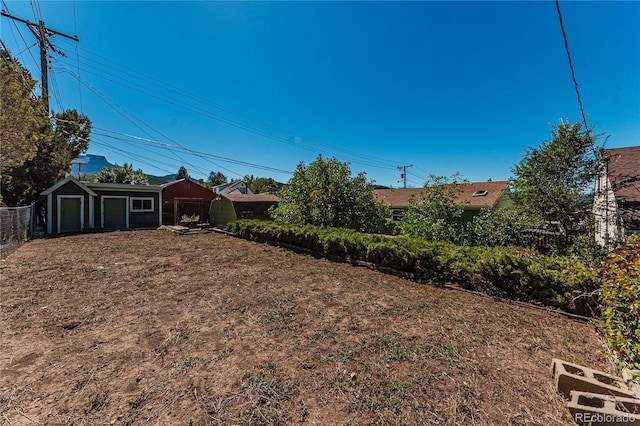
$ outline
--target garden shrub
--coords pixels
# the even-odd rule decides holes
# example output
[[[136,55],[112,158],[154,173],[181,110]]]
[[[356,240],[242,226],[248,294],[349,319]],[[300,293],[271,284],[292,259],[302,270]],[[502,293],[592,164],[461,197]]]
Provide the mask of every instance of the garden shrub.
[[[246,239],[292,245],[307,249],[320,254],[338,256],[353,260],[359,260],[413,274],[416,280],[442,283],[455,282],[466,288],[482,289],[491,293],[522,300],[533,300],[564,309],[569,309],[573,290],[587,291],[597,289],[598,277],[595,272],[576,260],[559,256],[544,256],[531,250],[513,247],[470,247],[441,242],[432,242],[404,236],[395,238],[374,234],[364,234],[345,228],[323,228],[310,225],[292,225],[260,220],[239,220],[229,224],[229,228]]]
[[[601,273],[602,282],[601,291],[602,316],[603,320],[603,331],[618,361],[619,366],[640,369],[640,243],[626,245],[617,250],[614,254],[605,260]]]

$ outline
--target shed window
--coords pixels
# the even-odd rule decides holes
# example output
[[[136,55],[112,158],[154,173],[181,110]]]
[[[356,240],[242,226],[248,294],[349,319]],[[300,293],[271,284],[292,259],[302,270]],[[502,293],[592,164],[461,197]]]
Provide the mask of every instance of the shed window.
[[[154,199],[151,197],[133,197],[129,200],[131,200],[131,212],[154,212]]]
[[[471,195],[474,197],[486,196],[488,193],[488,191],[486,190],[477,190]]]

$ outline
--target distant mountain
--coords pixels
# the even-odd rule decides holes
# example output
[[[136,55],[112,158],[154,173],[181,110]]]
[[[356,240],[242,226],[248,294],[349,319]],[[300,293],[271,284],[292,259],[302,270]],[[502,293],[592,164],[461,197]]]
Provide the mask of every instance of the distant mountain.
[[[75,176],[82,174],[82,179],[90,179],[105,167],[111,168],[115,166],[107,160],[105,156],[99,155],[87,154],[85,155],[80,155],[79,158],[72,162],[71,173]],[[160,185],[175,180],[175,174],[168,174],[170,175],[160,176],[148,175],[150,185]]]
[[[87,154],[85,155],[80,155],[78,159],[74,160],[72,163],[71,173],[77,176],[81,173],[84,174],[94,174],[98,173],[105,167],[113,167],[114,165],[108,162],[105,156],[97,155]]]

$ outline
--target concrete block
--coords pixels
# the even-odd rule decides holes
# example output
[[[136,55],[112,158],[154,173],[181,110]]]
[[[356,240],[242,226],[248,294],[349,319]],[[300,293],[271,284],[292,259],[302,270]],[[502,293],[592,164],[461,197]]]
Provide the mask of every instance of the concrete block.
[[[575,422],[579,424],[605,426],[623,425],[640,426],[640,400],[631,398],[627,398],[576,391],[571,391],[568,406]]]
[[[606,395],[612,395],[629,398],[635,398],[634,392],[628,387],[623,379],[609,374],[558,359],[552,359],[552,375],[556,382],[556,389],[568,400],[571,390]]]
[[[640,399],[640,383],[637,378],[640,378],[640,370],[631,370],[627,368],[623,368],[621,372],[621,376],[629,388],[633,390],[635,397]]]

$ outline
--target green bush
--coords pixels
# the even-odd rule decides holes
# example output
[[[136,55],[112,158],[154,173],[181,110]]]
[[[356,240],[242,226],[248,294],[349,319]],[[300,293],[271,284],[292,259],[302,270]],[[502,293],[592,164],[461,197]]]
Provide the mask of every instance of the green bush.
[[[627,366],[636,369],[640,368],[640,243],[633,243],[619,249],[605,261],[601,274],[602,279],[601,294],[603,325],[603,330],[611,348],[618,358],[619,367]]]
[[[521,300],[533,300],[568,310],[571,300],[571,292],[576,289],[585,291],[597,289],[598,275],[581,263],[566,257],[541,255],[531,250],[512,247],[469,247],[440,242],[433,242],[407,237],[391,237],[374,234],[363,234],[352,230],[340,228],[323,228],[310,225],[298,226],[258,220],[240,220],[229,224],[230,229],[246,239],[298,246],[320,254],[338,256],[349,259],[369,262],[381,267],[386,267],[413,274],[417,280],[442,283],[455,282],[466,288],[481,289],[491,293]]]

